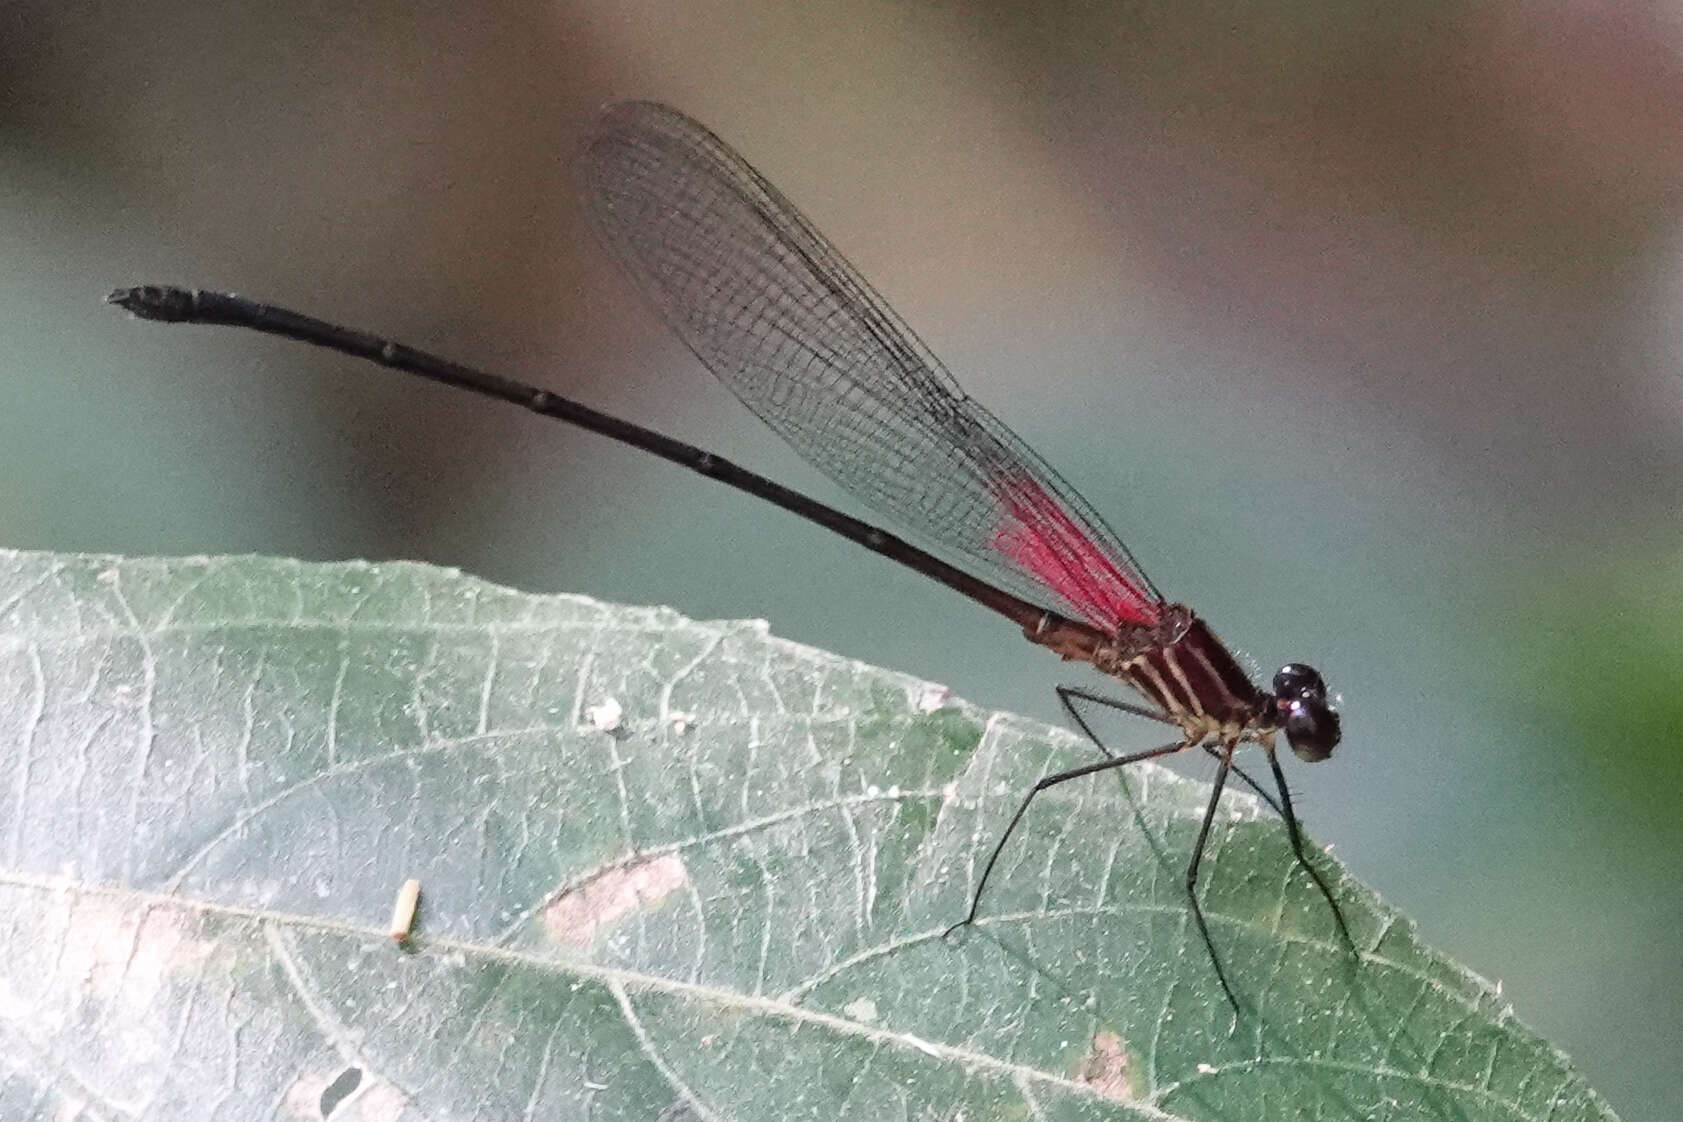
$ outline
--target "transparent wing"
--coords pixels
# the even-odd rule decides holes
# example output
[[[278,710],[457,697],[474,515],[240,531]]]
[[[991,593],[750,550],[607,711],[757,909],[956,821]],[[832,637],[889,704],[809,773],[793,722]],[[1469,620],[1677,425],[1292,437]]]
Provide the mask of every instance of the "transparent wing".
[[[605,239],[664,320],[715,375],[800,454],[871,508],[893,519],[925,544],[1018,596],[1107,630],[1156,622],[1161,598],[1121,542],[1090,507],[1005,425],[967,395],[890,307],[778,190],[706,128],[666,106],[632,101],[608,109],[589,142],[584,164]]]

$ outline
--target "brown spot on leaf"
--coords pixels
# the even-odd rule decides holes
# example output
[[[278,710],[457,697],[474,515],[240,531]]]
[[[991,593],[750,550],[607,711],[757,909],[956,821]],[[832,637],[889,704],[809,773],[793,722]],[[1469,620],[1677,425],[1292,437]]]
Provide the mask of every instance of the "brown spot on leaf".
[[[214,951],[214,943],[204,937],[197,920],[177,907],[132,902],[112,896],[64,894],[59,899],[65,910],[63,942],[55,964],[57,975],[103,1001],[118,1001],[126,1012],[147,1013],[175,978],[190,977]]]
[[[547,930],[562,942],[586,949],[592,944],[598,930],[610,926],[632,911],[654,905],[687,883],[687,869],[676,854],[666,854],[606,870],[561,894],[543,909],[542,920]]]
[[[1130,1057],[1120,1036],[1113,1032],[1103,1031],[1094,1036],[1089,1050],[1082,1060],[1076,1075],[1077,1081],[1087,1086],[1101,1097],[1115,1101],[1133,1101],[1137,1095],[1130,1078]]]

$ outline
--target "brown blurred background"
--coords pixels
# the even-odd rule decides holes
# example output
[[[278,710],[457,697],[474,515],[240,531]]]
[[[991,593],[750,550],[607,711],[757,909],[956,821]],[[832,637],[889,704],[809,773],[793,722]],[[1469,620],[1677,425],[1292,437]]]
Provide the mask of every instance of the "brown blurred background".
[[[1308,827],[1451,955],[1502,983],[1520,1015],[1567,1051],[1628,1122],[1674,1117],[1683,1021],[1683,548],[1683,14],[1625,0],[1540,5],[1091,3],[550,3],[542,5],[14,2],[0,8],[0,544],[66,550],[429,559],[523,588],[674,605],[695,617],[766,616],[778,634],[945,681],[976,701],[1054,718],[1058,667],[960,599],[773,511],[593,438],[255,336],[136,325],[99,303],[111,286],[157,280],[225,287],[322,313],[525,378],[700,443],[834,498],[668,338],[592,244],[569,159],[599,105],[622,96],[668,100],[721,132],[804,208],[976,392],[1107,513],[1165,592],[1191,602],[1266,671],[1293,657],[1316,663],[1344,695],[1347,741],[1333,764],[1294,771]]]

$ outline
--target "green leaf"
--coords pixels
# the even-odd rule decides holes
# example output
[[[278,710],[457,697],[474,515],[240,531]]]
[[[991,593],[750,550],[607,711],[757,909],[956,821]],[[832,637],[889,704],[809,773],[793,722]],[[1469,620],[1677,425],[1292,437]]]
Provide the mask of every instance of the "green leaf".
[[[0,1118],[665,1119],[1545,1119],[1555,1122],[1613,1117],[1556,1052],[1522,1027],[1488,985],[1417,944],[1410,926],[1317,853],[1367,954],[1356,966],[1337,943],[1325,905],[1252,800],[1229,797],[1212,838],[1204,900],[1247,1014],[1232,1016],[1183,905],[1182,872],[1208,789],[1148,765],[1047,791],[1006,853],[976,929],[942,940],[1019,795],[1047,771],[1092,759],[1092,749],[1065,731],[947,701],[921,682],[771,638],[760,623],[695,623],[668,611],[517,593],[419,564],[322,566],[263,559],[134,560],[0,553],[0,777]],[[423,888],[412,940],[400,946],[386,931],[394,894],[412,876]],[[611,697],[624,714],[612,733],[591,722]]]

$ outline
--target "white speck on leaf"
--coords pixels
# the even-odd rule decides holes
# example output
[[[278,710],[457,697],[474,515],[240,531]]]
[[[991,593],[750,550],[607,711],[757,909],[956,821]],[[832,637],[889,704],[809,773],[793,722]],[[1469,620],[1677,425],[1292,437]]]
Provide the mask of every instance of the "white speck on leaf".
[[[402,883],[395,899],[388,932],[391,938],[401,943],[409,940],[414,921],[420,894],[420,881],[415,878],[409,878]]]
[[[842,1008],[842,1012],[855,1021],[865,1024],[873,1023],[878,1018],[878,1010],[873,1000],[867,996],[862,996]]]
[[[936,683],[924,683],[913,692],[912,705],[918,711],[924,713],[933,712],[943,707],[950,696],[950,688]]]
[[[592,726],[599,732],[612,732],[620,728],[624,714],[623,708],[616,698],[610,696],[601,703],[587,708],[585,713]]]

